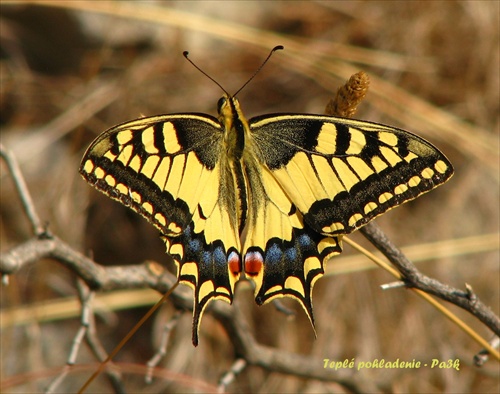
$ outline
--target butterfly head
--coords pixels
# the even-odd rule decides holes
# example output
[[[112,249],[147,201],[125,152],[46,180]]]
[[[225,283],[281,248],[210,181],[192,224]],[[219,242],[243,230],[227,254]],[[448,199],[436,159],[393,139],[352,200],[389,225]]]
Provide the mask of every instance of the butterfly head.
[[[260,71],[271,57],[275,51],[285,49],[281,44],[273,48],[260,66],[248,80],[232,95],[227,92],[222,85],[200,68],[188,57],[189,53],[185,50],[182,55],[198,70],[217,85],[224,93],[223,97],[220,98],[217,105],[220,123],[224,126],[226,137],[232,135],[231,131],[235,128],[237,134],[241,134],[240,141],[243,136],[246,129],[249,130],[248,124],[241,111],[236,95],[248,85]]]
[[[221,119],[224,118],[232,117],[234,112],[234,102],[231,101],[235,100],[235,99],[225,93],[218,101],[217,104],[217,111]]]
[[[235,97],[226,93],[217,101],[217,111],[220,119],[222,123],[226,123],[222,119],[228,119],[237,117],[242,118],[244,117],[241,111],[239,100]]]
[[[196,66],[187,56],[187,52],[184,52],[184,56],[199,70],[215,83],[223,90],[224,94],[219,100],[217,104],[217,108],[220,122],[224,127],[227,137],[232,138],[231,135],[234,134],[236,138],[236,145],[239,145],[244,140],[245,131],[249,131],[248,123],[242,112],[236,95],[246,87],[260,71],[270,58],[275,51],[285,49],[280,45],[273,48],[267,57],[261,65],[249,79],[232,95],[231,95],[216,81]],[[237,131],[234,133],[230,132],[233,130]]]

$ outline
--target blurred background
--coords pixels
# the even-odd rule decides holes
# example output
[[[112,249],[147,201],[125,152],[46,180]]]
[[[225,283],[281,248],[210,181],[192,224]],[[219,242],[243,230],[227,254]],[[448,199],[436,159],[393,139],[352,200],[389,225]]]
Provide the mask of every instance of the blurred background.
[[[201,112],[215,115],[220,89],[185,60],[181,53],[188,49],[191,59],[232,94],[253,74],[272,47],[281,44],[286,49],[277,53],[259,74],[238,96],[246,117],[275,112],[322,113],[339,86],[357,70],[368,72],[372,85],[355,118],[394,125],[418,134],[439,147],[455,166],[455,175],[446,185],[377,219],[379,225],[399,247],[410,247],[408,254],[425,274],[463,290],[467,282],[493,311],[499,311],[499,19],[500,3],[489,1],[356,1],[266,2],[250,1],[36,2],[1,2],[0,116],[1,142],[17,156],[40,217],[58,237],[103,265],[138,264],[147,259],[168,265],[165,248],[154,228],[139,216],[90,188],[78,174],[79,161],[90,142],[106,128],[141,116],[180,112]],[[327,275],[316,283],[314,294],[317,340],[301,307],[291,299],[283,303],[298,313],[291,319],[270,305],[256,307],[250,286],[238,286],[233,307],[242,309],[259,343],[316,358],[321,369],[324,359],[370,361],[375,359],[417,361],[460,359],[460,369],[367,369],[357,372],[385,392],[499,392],[499,364],[492,359],[480,370],[471,364],[480,347],[429,305],[407,289],[380,290],[380,285],[394,280],[346,245],[343,255],[327,263]],[[1,372],[4,383],[11,378],[23,381],[3,388],[12,393],[43,391],[66,361],[72,341],[79,327],[79,306],[72,303],[64,318],[50,315],[64,300],[75,300],[75,275],[54,261],[44,259],[11,276],[9,286],[2,286]],[[191,346],[191,313],[187,312],[180,319],[161,367],[171,375],[146,386],[143,375],[126,375],[125,385],[130,392],[201,392],[195,381],[215,385],[236,359],[230,342],[221,325],[206,312],[202,323],[199,348]],[[337,383],[309,380],[249,367],[229,386],[229,392],[350,392]],[[2,253],[34,236],[5,167],[1,165],[0,241]],[[120,295],[119,311],[104,304],[97,320],[99,337],[110,351],[146,311],[147,305],[136,307],[135,293]],[[174,311],[168,304],[117,355],[116,362],[142,365],[155,353],[162,328]],[[485,326],[458,308],[449,307],[488,340],[492,334]],[[58,389],[61,393],[77,390],[88,374],[73,374]],[[7,320],[7,311],[30,308],[33,312],[30,321]],[[106,392],[112,389],[102,377],[87,392]],[[96,363],[84,344],[76,363]],[[369,247],[358,233],[351,238]]]

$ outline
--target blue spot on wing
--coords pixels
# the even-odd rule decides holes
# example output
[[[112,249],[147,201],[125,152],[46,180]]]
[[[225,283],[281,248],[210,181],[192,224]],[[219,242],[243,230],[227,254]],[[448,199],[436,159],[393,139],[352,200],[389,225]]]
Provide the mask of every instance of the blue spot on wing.
[[[256,302],[260,305],[276,297],[283,296],[291,296],[299,300],[307,312],[312,323],[314,323],[312,304],[312,283],[319,276],[324,274],[323,264],[326,256],[335,251],[340,253],[341,249],[339,240],[333,246],[325,248],[320,255],[317,247],[318,243],[326,237],[311,229],[306,223],[303,229],[293,228],[291,241],[287,241],[277,238],[269,239],[266,245],[266,250],[262,253],[264,257],[264,271],[262,285],[256,297]],[[316,258],[319,262],[319,268],[305,272],[304,265],[307,258]],[[301,281],[302,288],[294,288],[285,286],[289,277],[295,278]]]
[[[279,247],[277,243],[273,243],[267,250],[266,248],[265,257],[265,264],[268,266],[273,266],[282,264],[283,254],[283,250]]]
[[[179,266],[179,272],[182,272],[182,266],[187,263],[195,263],[197,267],[197,274],[184,275],[180,275],[179,280],[185,283],[191,284],[194,288],[193,327],[193,344],[197,345],[198,341],[198,329],[203,311],[210,301],[217,297],[221,297],[231,303],[233,299],[233,289],[229,276],[228,263],[229,253],[234,258],[234,250],[227,252],[221,240],[207,244],[203,233],[198,234],[193,231],[194,224],[190,223],[179,236],[168,238],[174,244],[178,244],[183,245],[184,251],[183,259],[178,256],[173,256]],[[213,291],[200,297],[200,288],[207,282],[211,282],[210,288],[214,289]],[[227,291],[216,290],[221,288]]]

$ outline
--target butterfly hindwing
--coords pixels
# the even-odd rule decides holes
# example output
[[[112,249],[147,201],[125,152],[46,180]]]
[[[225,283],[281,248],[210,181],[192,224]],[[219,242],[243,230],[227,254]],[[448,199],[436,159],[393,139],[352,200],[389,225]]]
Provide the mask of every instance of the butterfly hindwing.
[[[239,276],[240,266],[239,242],[236,219],[232,214],[235,192],[231,188],[232,182],[221,183],[221,154],[223,133],[219,121],[207,115],[187,114],[144,118],[117,126],[100,135],[88,149],[82,161],[80,172],[89,183],[110,197],[121,202],[143,216],[159,229],[167,246],[167,252],[173,257],[178,269],[179,280],[194,289],[194,317],[193,342],[197,343],[198,325],[204,309],[211,299],[223,299],[231,304],[233,297],[234,285]]]
[[[314,231],[303,221],[303,217],[284,190],[263,163],[258,162],[250,142],[248,148],[249,154],[243,156],[248,183],[252,185],[251,200],[248,207],[249,213],[243,244],[243,270],[247,278],[255,282],[255,297],[257,304],[261,305],[280,297],[291,297],[300,302],[314,326],[312,307],[312,291],[314,282],[324,274],[324,262],[330,257],[341,252],[341,243],[339,237],[326,237]]]

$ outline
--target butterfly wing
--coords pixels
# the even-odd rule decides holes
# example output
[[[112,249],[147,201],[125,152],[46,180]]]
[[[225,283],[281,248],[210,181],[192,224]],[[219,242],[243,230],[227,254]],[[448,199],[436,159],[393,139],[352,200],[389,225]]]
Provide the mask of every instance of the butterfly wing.
[[[453,175],[452,165],[440,151],[422,138],[400,129],[369,122],[325,116],[291,114],[287,115],[262,116],[251,120],[250,126],[260,160],[265,164],[276,180],[304,216],[304,220],[317,232],[327,235],[340,235],[350,233],[391,208],[413,199],[443,183]]]
[[[393,207],[412,199],[446,181],[453,173],[452,166],[443,154],[425,140],[402,130],[373,123],[323,116],[290,114],[292,115],[267,115],[251,119],[249,149],[255,158],[247,158],[248,173],[257,172],[249,176],[262,204],[250,204],[249,225],[243,247],[244,270],[247,277],[254,280],[256,301],[260,304],[281,296],[290,296],[299,300],[313,323],[311,294],[314,282],[324,274],[323,264],[331,256],[341,252],[341,236],[351,232]]]
[[[231,304],[233,297],[234,285],[240,275],[240,243],[235,215],[234,184],[231,180],[221,182],[221,178],[228,176],[225,162],[221,160],[223,131],[218,119],[202,114],[181,114],[143,118],[114,127],[100,135],[86,151],[79,171],[87,181],[100,191],[136,211],[159,229],[167,246],[167,251],[177,264],[179,281],[194,288],[193,342],[197,344],[198,327],[204,309],[211,299],[223,299]]]
[[[277,298],[285,296],[294,298],[303,306],[314,327],[312,308],[312,289],[315,281],[324,274],[323,263],[330,257],[341,252],[341,242],[339,237],[325,236],[314,231],[303,219],[302,214],[275,178],[270,170],[258,160],[250,143],[244,161],[245,173],[250,187],[247,224],[242,238],[243,248],[243,266],[246,277],[255,283],[255,295],[257,304],[261,305]]]

